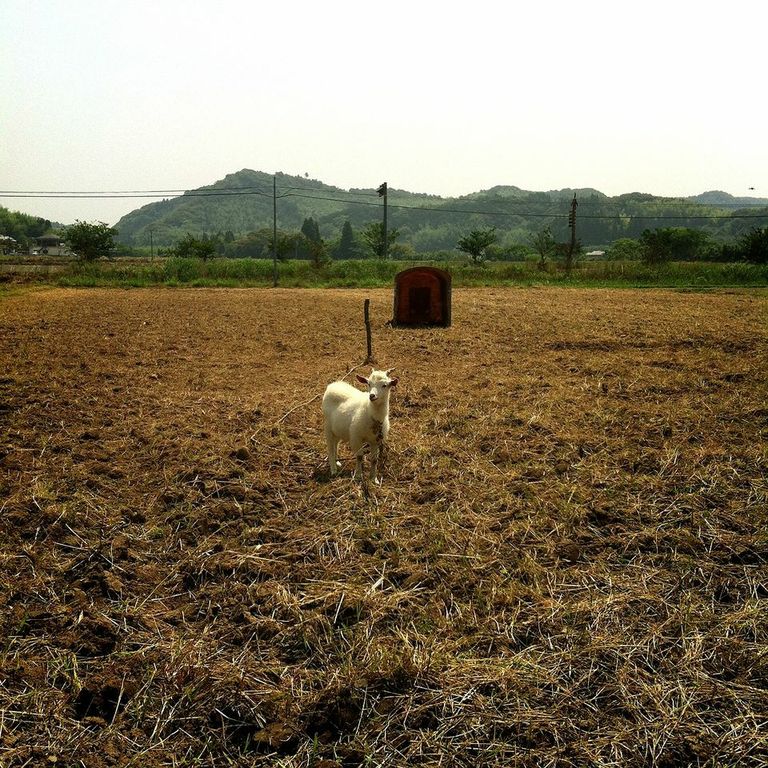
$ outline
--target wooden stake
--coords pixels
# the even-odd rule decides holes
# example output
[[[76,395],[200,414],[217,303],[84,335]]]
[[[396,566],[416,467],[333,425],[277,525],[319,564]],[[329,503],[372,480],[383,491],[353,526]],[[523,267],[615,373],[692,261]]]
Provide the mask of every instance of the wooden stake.
[[[366,331],[367,351],[367,356],[364,364],[371,364],[375,362],[372,351],[372,343],[371,328],[369,312],[370,299],[365,299],[364,304],[364,318]]]

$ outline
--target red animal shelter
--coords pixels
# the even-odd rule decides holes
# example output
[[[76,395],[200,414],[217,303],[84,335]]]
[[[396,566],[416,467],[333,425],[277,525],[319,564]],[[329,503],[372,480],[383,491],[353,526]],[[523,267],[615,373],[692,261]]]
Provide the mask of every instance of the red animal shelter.
[[[397,273],[395,280],[394,309],[393,326],[440,326],[447,327],[451,325],[451,277],[449,273],[441,269],[430,267],[414,267]]]

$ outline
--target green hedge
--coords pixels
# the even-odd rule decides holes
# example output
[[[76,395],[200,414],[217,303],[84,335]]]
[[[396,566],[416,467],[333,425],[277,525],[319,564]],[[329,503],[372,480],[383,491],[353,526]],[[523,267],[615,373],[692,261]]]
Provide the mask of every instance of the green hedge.
[[[308,261],[293,261],[278,262],[278,284],[282,287],[351,287],[368,288],[392,286],[396,273],[417,263],[437,266],[450,272],[454,287],[521,285],[568,285],[590,287],[671,287],[768,286],[768,266],[743,263],[677,262],[652,267],[639,262],[591,261],[578,264],[570,277],[558,266],[550,264],[542,271],[535,262],[493,262],[475,265],[454,261],[412,262],[373,260],[333,261],[318,267]],[[272,286],[273,282],[273,264],[270,260],[215,258],[207,261],[173,257],[151,261],[72,263],[57,273],[42,274],[33,279],[65,286],[109,286],[138,287],[154,285],[228,287]]]

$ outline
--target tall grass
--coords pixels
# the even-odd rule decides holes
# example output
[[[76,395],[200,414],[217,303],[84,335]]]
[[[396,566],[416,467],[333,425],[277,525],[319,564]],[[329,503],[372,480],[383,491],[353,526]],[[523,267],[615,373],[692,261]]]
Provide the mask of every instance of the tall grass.
[[[429,264],[446,270],[451,274],[453,287],[560,285],[586,287],[660,287],[701,288],[731,286],[768,286],[768,266],[741,263],[674,262],[658,266],[651,266],[636,262],[585,262],[576,266],[570,276],[554,264],[542,270],[533,262],[494,262],[478,266],[464,263],[439,261],[410,262],[383,260],[334,261],[318,267],[307,261],[292,260],[277,263],[277,282],[281,287],[355,287],[370,288],[391,286],[398,271],[418,264]],[[273,285],[273,264],[270,260],[248,259],[214,259],[206,261],[182,258],[168,258],[151,261],[119,261],[69,264],[56,273],[51,272],[27,278],[65,286],[91,287],[102,286],[133,287],[156,286],[248,287]]]

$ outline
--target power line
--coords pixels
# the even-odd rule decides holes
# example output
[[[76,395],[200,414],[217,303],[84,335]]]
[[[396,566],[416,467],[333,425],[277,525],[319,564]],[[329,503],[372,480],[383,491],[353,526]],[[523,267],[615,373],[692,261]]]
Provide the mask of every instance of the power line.
[[[555,218],[567,216],[567,211],[539,212],[527,211],[523,212],[495,211],[449,208],[444,207],[440,208],[389,203],[389,207],[406,210],[415,210],[436,213],[445,213],[524,218]],[[686,220],[732,219],[743,218],[766,218],[767,214],[718,214],[696,215],[638,215],[630,213],[609,215],[581,215],[579,219],[612,220],[619,218],[627,218],[641,220],[669,219]],[[285,197],[293,196],[305,198],[361,205],[378,206],[378,203],[322,197],[295,193],[287,193]]]
[[[634,200],[628,201],[622,201],[611,199],[597,200],[587,199],[580,201],[580,205],[595,207],[617,207],[624,208],[627,204],[640,205],[669,206],[696,206],[706,208],[748,208],[757,207],[759,208],[768,207],[768,198],[765,202],[739,203],[734,202],[730,203],[701,202],[693,199],[658,199],[643,201]],[[753,198],[754,201],[763,200],[758,198]]]
[[[272,190],[255,186],[245,186],[243,187],[230,187],[200,188],[192,190],[183,189],[131,190],[0,190],[0,196],[14,196],[18,195],[35,196],[59,196],[70,195],[95,197],[117,195],[126,196],[163,195],[167,194],[176,195],[188,195],[218,193],[226,192],[247,194],[255,191],[272,196]],[[317,191],[329,193],[334,193],[323,187],[289,186],[283,187],[277,186],[279,191],[299,190],[306,191]],[[337,194],[372,197],[377,197],[376,192],[358,191],[350,191],[339,189]]]
[[[167,193],[174,193],[181,194],[188,190],[176,189],[171,190],[102,190],[98,191],[94,190],[59,190],[55,191],[37,190],[0,190],[0,194],[5,195],[25,194],[28,195],[54,195],[75,194],[79,195],[128,194]]]
[[[224,193],[243,194],[260,193],[272,196],[274,190],[259,186],[247,185],[249,186],[200,188],[192,190],[182,189],[113,190],[0,190],[0,196],[8,197],[19,196],[75,196],[80,197],[141,196],[174,195],[185,196],[206,195]],[[282,187],[278,186],[278,191],[300,190],[330,192],[326,187],[290,186]],[[358,191],[354,192],[339,189],[338,194],[377,197],[375,192]]]
[[[436,213],[448,213],[521,218],[560,218],[568,216],[567,211],[547,212],[536,212],[528,211],[522,212],[496,211],[448,208],[434,208],[419,206],[398,205],[390,203],[389,207],[410,210],[418,210]],[[579,219],[612,220],[619,218],[625,218],[645,220],[664,219],[695,220],[749,218],[766,218],[768,214],[719,214],[697,215],[638,215],[629,213],[609,215],[580,215]],[[357,203],[369,205],[369,203]]]
[[[247,186],[199,188],[191,190],[178,188],[172,189],[118,190],[0,190],[0,197],[25,197],[48,196],[84,198],[113,197],[149,197],[167,195],[192,196],[209,196],[227,193],[236,194],[258,194],[273,195],[273,190],[264,186],[246,185]],[[657,197],[647,200],[630,199],[620,200],[614,198],[591,195],[580,200],[581,206],[624,206],[628,203],[662,205],[691,205],[720,208],[768,207],[768,200],[766,206],[760,205],[761,198],[745,198],[753,202],[719,202],[699,201],[693,198],[678,197],[674,198]],[[285,193],[295,190],[306,191],[316,191],[333,194],[333,188],[299,185],[282,187],[278,186],[278,190]],[[338,194],[378,198],[377,192],[363,190],[355,191],[338,189]],[[534,200],[518,198],[506,198],[503,205],[530,205]],[[567,202],[565,198],[561,200],[549,200],[552,205]],[[548,194],[532,192],[533,195]],[[397,190],[392,190],[393,194],[397,196]]]
[[[164,197],[169,194],[179,197],[211,197],[217,195],[265,195],[272,198],[272,192],[258,189],[233,189],[229,190],[225,189],[211,190],[150,190],[142,192],[34,192],[5,191],[0,190],[0,197],[35,197],[47,200],[52,199],[73,199],[88,198],[96,200],[103,198],[137,198],[141,197],[150,198]]]
[[[285,187],[278,187],[278,189],[287,190],[318,191],[328,193],[333,193],[333,188],[329,189],[325,187],[297,186],[287,186]],[[363,190],[355,191],[338,189],[339,194],[353,195],[373,197],[378,197],[375,191],[369,192]]]
[[[308,199],[318,200],[350,204],[373,206],[378,207],[380,203],[374,202],[370,202],[358,200],[347,200],[322,196],[307,195],[293,192],[282,195],[282,197],[298,197]]]
[[[113,192],[44,192],[0,191],[1,198],[73,199],[158,199],[174,192],[181,192],[178,198],[260,196],[272,198],[275,192],[253,187],[239,187],[204,190],[157,190]],[[465,208],[420,206],[390,203],[388,207],[403,210],[421,211],[437,214],[454,214],[488,216],[507,218],[565,218],[568,211],[506,211]],[[697,221],[729,219],[766,219],[768,213],[754,214],[749,213],[707,214],[648,214],[622,212],[614,214],[581,214],[579,219],[602,220],[614,220],[618,218],[637,220],[676,220]],[[339,191],[348,197],[343,198],[306,194],[296,191],[283,191],[277,198],[295,197],[351,205],[379,206],[378,201],[370,201],[349,199],[348,195],[354,195],[379,198],[375,193],[359,192],[352,193]],[[656,205],[660,201],[632,201],[640,205],[647,203]],[[298,190],[309,189],[304,187],[286,187],[285,190]],[[505,204],[521,204],[528,201],[505,201]],[[687,200],[687,204],[702,205]]]
[[[578,219],[613,220],[619,218],[623,218],[637,220],[705,220],[728,219],[761,219],[768,218],[768,212],[761,214],[720,214],[698,215],[688,215],[684,214],[676,215],[638,215],[630,213],[610,215],[580,215]]]

